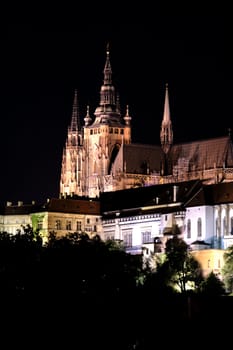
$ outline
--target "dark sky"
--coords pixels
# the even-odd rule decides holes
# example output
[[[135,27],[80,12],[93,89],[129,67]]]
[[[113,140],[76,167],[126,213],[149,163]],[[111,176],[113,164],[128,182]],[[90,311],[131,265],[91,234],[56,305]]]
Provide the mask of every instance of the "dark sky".
[[[134,142],[159,144],[159,136],[163,110],[165,82],[169,85],[171,115],[175,143],[184,142],[226,135],[229,127],[233,129],[232,102],[233,85],[231,51],[232,42],[228,20],[221,14],[209,15],[171,15],[167,16],[156,14],[152,21],[129,23],[128,18],[118,22],[108,23],[101,21],[93,23],[89,21],[84,25],[73,21],[71,25],[61,25],[58,21],[51,24],[18,22],[10,21],[6,26],[2,43],[4,62],[0,76],[1,98],[1,164],[0,203],[10,201],[15,202],[19,200],[29,203],[33,200],[40,202],[52,197],[58,197],[62,154],[71,117],[74,89],[78,89],[80,116],[82,122],[85,115],[86,105],[90,104],[90,112],[93,113],[99,101],[99,93],[103,78],[103,71],[106,55],[106,43],[110,42],[110,56],[113,73],[113,82],[119,92],[122,112],[126,110],[124,105],[129,104],[132,121],[132,137]]]

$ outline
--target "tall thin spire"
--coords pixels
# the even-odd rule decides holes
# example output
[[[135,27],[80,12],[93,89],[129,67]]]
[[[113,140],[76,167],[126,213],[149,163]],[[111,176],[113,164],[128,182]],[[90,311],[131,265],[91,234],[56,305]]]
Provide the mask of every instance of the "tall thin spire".
[[[168,92],[168,84],[166,84],[165,95],[164,109],[163,118],[161,126],[160,138],[162,147],[165,154],[167,154],[169,151],[173,142],[173,136],[172,125],[170,115],[169,97]]]
[[[110,57],[109,44],[107,44],[106,53],[106,59],[103,72],[104,74],[103,83],[100,90],[100,102],[94,113],[96,117],[93,124],[106,123],[110,124],[114,123],[119,125],[121,122],[120,118],[121,118],[120,110],[119,110],[116,99],[116,94],[114,85],[112,83],[112,70],[110,61]]]
[[[106,60],[104,70],[104,85],[111,85],[112,83],[112,71],[110,62],[110,58],[109,43],[107,44],[106,53]]]
[[[165,123],[169,123],[170,119],[170,108],[169,103],[168,88],[168,83],[166,83],[165,96],[164,109],[163,120]]]
[[[71,120],[70,131],[78,131],[80,128],[80,124],[79,115],[78,106],[77,89],[75,89],[74,101],[73,102],[72,116]]]

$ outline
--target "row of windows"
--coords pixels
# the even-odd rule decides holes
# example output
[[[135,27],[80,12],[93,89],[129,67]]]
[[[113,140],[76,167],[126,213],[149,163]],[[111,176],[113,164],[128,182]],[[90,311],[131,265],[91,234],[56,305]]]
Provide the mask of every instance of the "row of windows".
[[[74,228],[72,228],[72,222],[71,220],[67,220],[65,223],[65,227],[63,229],[62,221],[60,220],[56,220],[55,223],[55,230],[63,230],[61,229],[70,230],[74,229],[73,230],[78,232],[83,230],[84,229],[86,231],[92,231],[91,227],[90,226],[86,226],[85,229],[82,227],[82,223],[81,221],[77,221]],[[88,217],[85,224],[90,225],[90,220]],[[93,231],[97,231],[97,228],[95,224],[93,230]],[[99,219],[95,220],[98,221],[98,220]],[[40,228],[42,228],[41,226]]]
[[[109,129],[109,133],[112,134],[112,133],[119,134],[123,135],[124,133],[124,129],[120,128],[114,128],[110,127]],[[101,134],[99,133],[103,132],[105,131],[99,128],[95,128],[97,129],[91,129],[90,132],[91,135],[96,134]]]
[[[201,218],[198,218],[197,223],[197,237],[200,237],[198,238],[202,237],[202,223]],[[187,221],[187,238],[191,238],[191,221],[189,218]]]
[[[125,230],[123,233],[123,242],[125,247],[132,247],[132,230]],[[149,231],[145,231],[141,232],[141,238],[142,244],[146,243],[150,243],[152,242],[151,231],[147,230]]]
[[[223,235],[225,236],[230,234],[233,235],[233,217],[231,217],[230,222],[230,227],[228,231],[227,222],[227,218],[225,217],[224,216],[222,221],[223,229]],[[218,238],[221,234],[220,220],[218,217],[216,220],[215,226],[216,224],[216,235]]]
[[[224,216],[222,223],[223,221],[223,235],[225,236],[230,234],[233,235],[233,217],[231,218],[230,223],[230,229],[228,232],[226,216],[225,218]],[[198,218],[197,223],[197,237],[202,237],[202,223],[201,218]],[[216,220],[215,226],[216,225],[216,235],[218,238],[221,234],[221,232],[220,221],[218,217]],[[191,221],[189,218],[187,221],[187,238],[191,238]]]

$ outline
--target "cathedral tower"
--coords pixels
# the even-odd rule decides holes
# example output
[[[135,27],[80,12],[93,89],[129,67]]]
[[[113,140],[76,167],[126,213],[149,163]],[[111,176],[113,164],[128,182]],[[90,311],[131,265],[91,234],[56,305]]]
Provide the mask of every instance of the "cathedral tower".
[[[77,91],[75,91],[71,122],[68,131],[66,143],[63,152],[60,185],[60,196],[64,197],[73,195],[92,198],[99,197],[100,193],[143,186],[147,186],[164,183],[179,182],[196,179],[201,180],[207,184],[216,183],[222,181],[232,181],[233,167],[233,147],[230,135],[219,138],[179,144],[174,144],[169,102],[168,86],[166,83],[163,115],[160,132],[160,145],[152,145],[132,143],[131,138],[131,118],[128,105],[125,114],[121,115],[119,96],[116,92],[112,80],[112,68],[111,68],[109,47],[107,47],[105,63],[103,73],[103,82],[100,88],[100,99],[92,117],[90,113],[89,106],[87,106],[86,115],[83,119],[83,126],[80,125],[78,107],[78,100]]]
[[[103,83],[100,90],[100,99],[99,106],[95,109],[94,118],[91,118],[88,107],[81,132],[78,124],[77,97],[77,92],[75,95],[71,125],[68,130],[68,136],[65,148],[64,147],[60,187],[60,195],[64,196],[73,194],[92,198],[98,197],[100,193],[109,190],[113,190],[111,169],[115,159],[122,145],[131,143],[131,118],[128,112],[128,105],[126,115],[122,119],[119,106],[119,99],[115,91],[115,88],[112,83],[112,69],[111,69],[109,48],[107,46],[106,55],[106,60],[103,73],[104,74]]]
[[[110,56],[109,49],[107,46],[106,56],[106,60],[103,73],[104,75],[103,83],[100,90],[100,102],[94,113],[95,118],[92,124],[91,119],[87,117],[85,118],[84,135],[84,141],[83,146],[85,154],[85,175],[82,180],[84,188],[87,189],[86,192],[89,197],[93,197],[98,196],[100,191],[104,192],[108,184],[112,182],[111,175],[111,169],[122,143],[127,144],[131,142],[131,133],[130,116],[122,118],[120,113],[119,102],[116,95],[115,88],[112,83],[112,71],[110,61]],[[111,186],[107,188],[111,191]]]
[[[82,142],[82,138],[79,117],[78,104],[77,89],[75,91],[72,114],[71,123],[68,129],[67,137],[65,146],[63,150],[62,161],[61,177],[60,182],[60,193],[64,195],[73,195],[77,193],[78,183],[80,175],[80,163],[78,162],[79,156],[79,150],[81,146]]]

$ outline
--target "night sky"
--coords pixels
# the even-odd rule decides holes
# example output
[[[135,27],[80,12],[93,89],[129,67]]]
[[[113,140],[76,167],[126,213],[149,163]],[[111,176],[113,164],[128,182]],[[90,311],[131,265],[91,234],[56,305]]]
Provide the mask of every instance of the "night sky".
[[[113,82],[120,95],[121,110],[123,114],[127,103],[132,119],[132,142],[159,144],[160,127],[163,113],[165,83],[169,85],[170,105],[174,136],[174,143],[185,142],[227,135],[229,127],[233,130],[232,102],[233,90],[232,59],[230,55],[232,40],[229,23],[222,14],[208,15],[174,15],[164,16],[157,14],[152,21],[129,23],[128,17],[118,23],[94,22],[89,21],[84,25],[73,21],[71,25],[32,23],[16,23],[9,20],[1,42],[5,58],[0,77],[1,97],[1,168],[0,203],[23,201],[28,204],[33,200],[40,202],[52,197],[58,197],[62,152],[71,118],[74,89],[78,90],[80,118],[82,123],[86,110],[86,104],[90,105],[91,116],[98,104],[100,88],[103,81],[103,71],[106,55],[106,44],[110,43],[110,56],[113,73]]]

